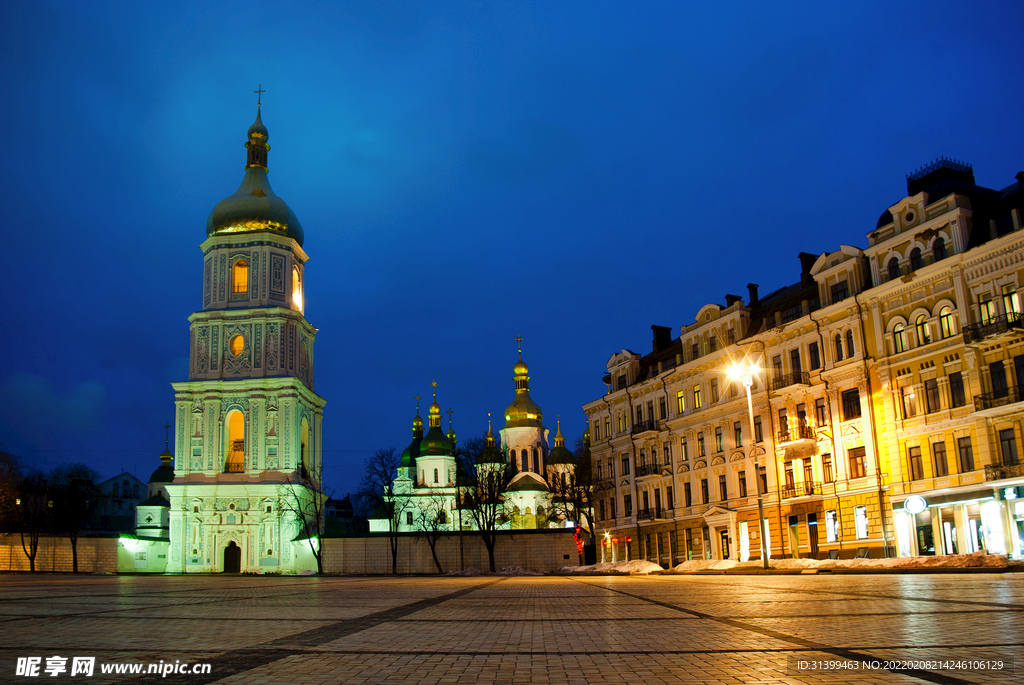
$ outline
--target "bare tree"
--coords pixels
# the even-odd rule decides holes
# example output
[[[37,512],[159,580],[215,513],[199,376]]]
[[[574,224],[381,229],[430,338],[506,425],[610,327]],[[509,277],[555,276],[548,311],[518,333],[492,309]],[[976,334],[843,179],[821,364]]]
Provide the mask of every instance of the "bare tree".
[[[480,533],[488,553],[490,572],[496,571],[494,555],[498,530],[511,520],[511,506],[506,496],[506,491],[516,472],[514,465],[509,463],[506,455],[496,447],[493,436],[489,435],[485,438],[471,438],[464,441],[456,454],[459,477],[458,487],[460,508],[468,512],[475,527]]]
[[[589,445],[584,438],[578,438],[575,442],[575,448],[571,453],[571,461],[549,469],[549,489],[552,495],[552,508],[556,518],[573,522],[576,526],[584,528],[594,538],[594,485],[592,460]]]
[[[436,544],[452,528],[447,498],[440,496],[431,496],[420,502],[416,516],[417,535],[426,540],[430,547],[435,565],[439,574],[444,572],[437,555]]]
[[[49,480],[53,504],[52,517],[54,530],[67,534],[72,548],[73,572],[78,573],[77,541],[82,528],[87,520],[91,518],[101,495],[96,486],[100,476],[93,468],[81,463],[73,463],[56,467],[50,471]]]
[[[364,477],[358,495],[363,501],[366,508],[374,512],[374,516],[384,516],[388,522],[389,541],[392,558],[392,572],[397,575],[397,559],[399,538],[398,534],[402,518],[412,504],[409,497],[395,491],[394,483],[400,463],[400,456],[394,448],[380,448],[364,462]]]
[[[323,467],[322,462],[311,467],[302,466],[278,488],[279,499],[281,511],[291,515],[299,526],[301,538],[306,540],[317,564],[317,573],[323,575],[323,542],[326,526],[326,504],[333,491],[325,492],[323,484]]]
[[[49,485],[46,477],[41,471],[33,470],[20,483],[19,492],[18,519],[23,550],[30,562],[30,571],[35,572],[35,561],[38,550],[40,537],[47,528],[50,522],[50,501]]]
[[[19,459],[14,455],[0,449],[0,531],[14,531],[18,529],[18,498],[19,486],[22,479],[21,466]]]

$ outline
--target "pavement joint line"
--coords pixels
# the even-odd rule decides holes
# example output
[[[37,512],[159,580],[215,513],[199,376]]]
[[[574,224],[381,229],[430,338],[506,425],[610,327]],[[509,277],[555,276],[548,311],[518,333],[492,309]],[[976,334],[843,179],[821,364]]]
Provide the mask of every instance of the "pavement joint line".
[[[442,595],[422,599],[361,617],[343,620],[264,643],[257,648],[247,648],[230,650],[208,660],[212,667],[209,675],[205,677],[191,674],[173,675],[158,681],[167,685],[204,685],[260,667],[294,654],[309,656],[309,652],[295,647],[284,647],[280,645],[306,645],[312,647],[324,644],[396,619],[401,616],[428,608],[507,580],[510,576],[491,579]]]
[[[924,597],[920,597],[901,595],[820,589],[775,588],[761,585],[745,585],[748,587],[775,592],[827,594],[851,597],[862,597],[868,599],[887,599],[905,601],[912,601],[946,603],[963,604],[998,607],[1016,611],[1024,609],[1021,605],[982,601]],[[718,582],[714,584],[728,587],[727,583]]]
[[[831,654],[848,660],[871,663],[878,660],[871,656],[846,648],[834,647],[777,631],[748,624],[740,620],[716,617],[705,613],[692,610],[609,587],[609,592],[614,592],[645,601],[729,626],[759,634],[803,647],[808,650]],[[895,674],[909,676],[941,685],[970,685],[973,681],[963,679],[924,669],[892,669],[883,669]],[[583,580],[570,576],[566,578],[580,582]]]

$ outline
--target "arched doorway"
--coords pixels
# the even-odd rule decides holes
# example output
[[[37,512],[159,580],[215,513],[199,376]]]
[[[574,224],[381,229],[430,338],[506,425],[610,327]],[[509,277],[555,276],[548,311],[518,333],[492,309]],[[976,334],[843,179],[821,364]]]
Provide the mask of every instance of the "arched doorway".
[[[228,573],[239,573],[241,561],[241,549],[233,540],[224,548],[223,572]]]

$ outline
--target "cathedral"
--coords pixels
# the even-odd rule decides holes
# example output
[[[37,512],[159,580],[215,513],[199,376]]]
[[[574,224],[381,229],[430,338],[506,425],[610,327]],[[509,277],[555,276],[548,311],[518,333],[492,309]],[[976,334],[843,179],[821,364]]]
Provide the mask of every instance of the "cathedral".
[[[505,464],[513,475],[503,494],[508,516],[503,528],[540,528],[565,526],[552,507],[553,494],[548,484],[572,468],[573,456],[566,447],[559,427],[554,438],[554,447],[549,449],[549,430],[544,427],[542,409],[530,398],[528,365],[523,361],[520,347],[519,358],[513,367],[515,396],[504,412],[504,426],[499,432],[499,445],[489,424],[486,439],[487,449],[478,464],[491,461]],[[403,452],[392,490],[396,499],[402,502],[396,506],[399,533],[421,530],[424,518],[438,516],[446,530],[469,529],[473,527],[473,516],[458,509],[456,462],[456,436],[450,426],[447,434],[441,430],[441,408],[436,402],[436,381],[434,399],[428,410],[428,431],[424,434],[418,404],[412,427],[414,439]],[[386,516],[370,520],[371,532],[387,532],[389,524]]]
[[[317,569],[303,519],[313,500],[320,497],[322,412],[326,401],[314,391],[315,329],[305,317],[303,291],[307,255],[303,250],[303,229],[291,208],[273,192],[267,178],[269,137],[258,107],[256,119],[247,132],[245,174],[238,191],[218,203],[208,217],[202,252],[202,308],[189,316],[189,379],[172,384],[175,395],[174,454],[166,451],[150,482],[150,498],[139,505],[136,535],[123,537],[119,567],[125,570],[187,572],[294,572]]]

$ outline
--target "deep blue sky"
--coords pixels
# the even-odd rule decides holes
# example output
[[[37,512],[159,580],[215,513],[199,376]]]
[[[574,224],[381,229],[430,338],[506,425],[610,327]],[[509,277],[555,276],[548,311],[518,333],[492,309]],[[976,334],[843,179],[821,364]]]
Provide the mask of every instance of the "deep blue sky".
[[[603,394],[604,363],[620,348],[649,352],[652,323],[677,327],[691,322],[699,307],[758,282],[764,294],[799,278],[798,252],[833,251],[842,243],[864,246],[880,212],[905,194],[905,174],[943,154],[973,163],[979,184],[1005,188],[1023,167],[1022,3],[640,3],[587,2],[445,3],[193,3],[4,3],[0,16],[4,272],[0,282],[0,443],[38,467],[83,460],[108,477],[126,469],[147,478],[163,446],[163,423],[173,419],[171,381],[187,379],[188,315],[201,306],[201,252],[206,217],[218,200],[234,192],[243,176],[245,132],[255,115],[255,87],[264,84],[263,119],[270,132],[270,180],[304,224],[308,254],[306,315],[318,329],[316,390],[327,399],[323,441],[329,480],[342,492],[355,488],[363,458],[377,447],[407,445],[416,392],[428,398],[432,378],[461,438],[481,433],[512,399],[516,333],[522,333],[533,393],[553,431],[558,413],[570,442],[585,428],[580,405]]]

